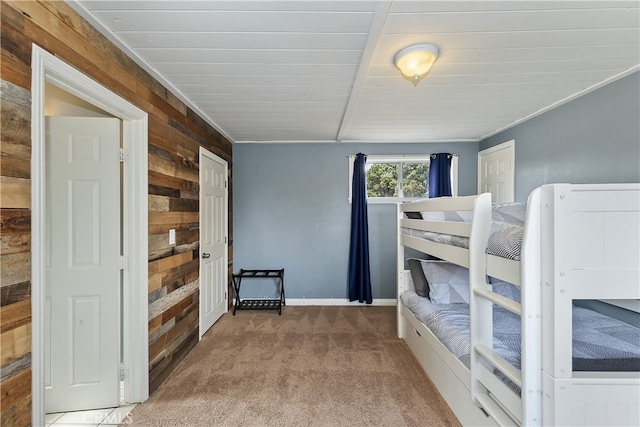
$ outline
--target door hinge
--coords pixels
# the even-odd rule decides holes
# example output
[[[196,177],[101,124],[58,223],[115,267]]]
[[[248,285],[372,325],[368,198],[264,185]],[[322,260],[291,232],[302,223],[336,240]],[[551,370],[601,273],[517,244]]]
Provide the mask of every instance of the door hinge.
[[[227,182],[225,179],[224,186],[226,190],[227,187]]]
[[[119,160],[122,164],[125,160],[125,152],[124,148],[120,148],[119,151]]]
[[[128,376],[128,370],[127,366],[122,363],[120,363],[119,372],[119,379],[120,381],[124,381]]]
[[[124,270],[128,268],[128,257],[121,255],[119,261],[119,268],[120,270]]]
[[[226,245],[227,242],[227,236],[225,236],[224,241]]]

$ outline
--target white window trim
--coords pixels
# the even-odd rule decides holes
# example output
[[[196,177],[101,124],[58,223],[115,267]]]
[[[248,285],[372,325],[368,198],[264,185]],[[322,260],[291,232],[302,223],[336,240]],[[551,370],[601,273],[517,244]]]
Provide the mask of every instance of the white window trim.
[[[427,154],[416,154],[394,155],[367,155],[367,163],[386,163],[416,161],[424,161],[429,159],[432,153]],[[452,154],[451,180],[452,184],[452,196],[458,196],[458,154]],[[386,197],[367,198],[367,203],[371,204],[396,203],[415,200],[417,198]],[[349,167],[347,189],[348,187],[348,201],[350,205],[352,201],[352,183],[355,159],[356,155],[348,155],[348,165]]]

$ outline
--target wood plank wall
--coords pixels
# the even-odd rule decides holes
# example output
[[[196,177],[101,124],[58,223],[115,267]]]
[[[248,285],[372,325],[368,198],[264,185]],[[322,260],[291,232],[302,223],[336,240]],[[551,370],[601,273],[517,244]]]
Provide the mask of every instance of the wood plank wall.
[[[1,1],[0,6],[1,23],[0,48],[1,117],[0,174],[0,264],[1,268],[0,323],[0,364],[1,426],[25,426],[31,424],[31,365],[30,200],[31,44],[35,43],[72,65],[149,114],[149,338],[150,392],[154,391],[198,341],[198,253],[199,249],[198,196],[198,152],[201,145],[227,161],[231,175],[232,144],[223,137],[63,2],[33,1]],[[172,248],[167,245],[169,228],[176,228],[177,245]],[[232,271],[232,238],[230,234],[228,270]],[[228,205],[232,206],[231,179]]]

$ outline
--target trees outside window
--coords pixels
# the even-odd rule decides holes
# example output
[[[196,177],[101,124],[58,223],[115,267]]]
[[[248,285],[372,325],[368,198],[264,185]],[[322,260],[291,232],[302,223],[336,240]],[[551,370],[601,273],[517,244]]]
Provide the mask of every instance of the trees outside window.
[[[367,155],[366,169],[367,198],[369,203],[395,203],[420,199],[428,198],[430,160],[431,154],[402,154],[398,155]],[[457,195],[457,154],[452,161],[452,168],[451,177],[454,195]],[[351,188],[355,155],[349,156],[348,193],[349,202],[351,202]]]
[[[429,165],[428,161],[420,162],[411,162],[375,163],[367,164],[367,196],[371,198],[389,197],[412,198],[428,198],[428,187]]]

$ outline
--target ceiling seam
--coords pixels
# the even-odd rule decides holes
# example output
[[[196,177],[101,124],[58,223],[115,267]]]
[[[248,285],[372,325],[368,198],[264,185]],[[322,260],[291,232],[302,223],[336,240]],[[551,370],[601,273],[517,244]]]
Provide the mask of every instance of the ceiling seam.
[[[389,11],[391,7],[392,1],[386,1],[378,4],[374,16],[372,24],[370,28],[362,58],[357,73],[336,137],[336,141],[340,142],[353,114],[357,101],[369,68],[369,64],[375,52],[377,44],[385,24]]]

